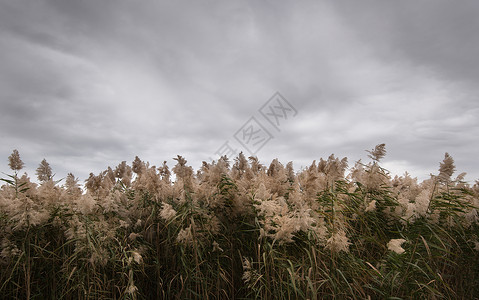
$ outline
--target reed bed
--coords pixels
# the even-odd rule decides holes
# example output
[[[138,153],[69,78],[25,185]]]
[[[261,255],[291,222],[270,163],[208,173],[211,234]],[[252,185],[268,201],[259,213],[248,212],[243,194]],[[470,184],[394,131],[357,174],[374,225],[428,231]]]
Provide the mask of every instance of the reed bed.
[[[464,173],[454,177],[454,160],[446,153],[437,174],[421,182],[407,174],[394,177],[380,165],[387,151],[383,143],[370,151],[366,164],[360,161],[349,167],[347,159],[333,156],[314,162],[307,168],[295,173],[292,162],[284,165],[275,159],[266,167],[255,157],[246,158],[242,153],[231,162],[225,156],[211,163],[205,163],[197,172],[179,155],[171,171],[165,162],[157,168],[137,158],[130,164],[123,162],[87,179],[83,189],[73,174],[56,182],[46,159],[37,168],[38,184],[31,181],[27,174],[21,174],[23,163],[16,149],[9,158],[11,173],[4,178],[0,191],[0,298],[11,299],[343,299],[479,299],[479,233],[478,229],[479,183],[471,184],[464,182]]]

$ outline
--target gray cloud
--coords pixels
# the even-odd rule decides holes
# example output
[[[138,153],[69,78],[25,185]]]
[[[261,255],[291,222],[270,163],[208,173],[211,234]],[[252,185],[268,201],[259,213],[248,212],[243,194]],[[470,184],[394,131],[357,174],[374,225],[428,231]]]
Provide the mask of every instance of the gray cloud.
[[[474,83],[479,75],[479,62],[474,58],[479,51],[479,40],[474,36],[479,28],[479,21],[477,17],[479,6],[477,2],[472,0],[463,1],[459,4],[444,0],[436,1],[431,0],[423,1],[401,1],[391,2],[368,0],[363,2],[351,1],[334,2],[334,6],[342,15],[344,20],[359,37],[373,43],[374,51],[382,58],[386,60],[399,59],[408,61],[415,65],[433,68],[437,75],[453,81],[464,80]]]
[[[8,170],[6,159],[14,148],[18,148],[28,167],[27,171],[33,178],[36,165],[45,157],[61,177],[70,171],[84,179],[91,172],[98,172],[123,160],[131,161],[136,155],[157,165],[166,160],[173,164],[172,157],[181,153],[196,168],[227,140],[234,141],[233,135],[276,91],[280,91],[298,110],[298,115],[283,125],[280,132],[269,126],[275,137],[257,154],[266,163],[277,156],[284,161],[293,160],[298,168],[331,154],[350,157],[350,163],[366,156],[364,150],[384,141],[390,151],[384,163],[394,172],[410,171],[421,178],[436,170],[446,150],[456,159],[458,170],[470,173],[469,180],[479,178],[476,138],[479,134],[477,91],[479,38],[474,38],[479,26],[476,16],[479,5],[470,0],[458,4],[445,1],[397,2],[369,1],[316,2],[312,1],[292,2],[244,1],[235,3],[214,1],[209,4],[181,1],[104,2],[86,1],[0,1],[0,126],[2,170]]]

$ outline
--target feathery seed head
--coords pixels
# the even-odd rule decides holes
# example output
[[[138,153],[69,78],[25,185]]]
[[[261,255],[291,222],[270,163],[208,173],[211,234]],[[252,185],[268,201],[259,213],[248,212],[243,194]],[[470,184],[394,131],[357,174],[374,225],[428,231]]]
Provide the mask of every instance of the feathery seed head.
[[[18,150],[15,149],[9,157],[9,164],[10,168],[14,171],[18,171],[22,169],[24,166],[24,164],[20,157]]]

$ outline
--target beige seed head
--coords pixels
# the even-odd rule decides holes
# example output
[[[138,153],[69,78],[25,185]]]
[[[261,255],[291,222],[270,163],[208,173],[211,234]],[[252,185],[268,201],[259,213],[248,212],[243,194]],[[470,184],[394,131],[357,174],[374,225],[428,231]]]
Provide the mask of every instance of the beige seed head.
[[[24,164],[20,157],[18,150],[15,149],[9,157],[9,165],[12,170],[15,171],[21,170],[24,166]]]

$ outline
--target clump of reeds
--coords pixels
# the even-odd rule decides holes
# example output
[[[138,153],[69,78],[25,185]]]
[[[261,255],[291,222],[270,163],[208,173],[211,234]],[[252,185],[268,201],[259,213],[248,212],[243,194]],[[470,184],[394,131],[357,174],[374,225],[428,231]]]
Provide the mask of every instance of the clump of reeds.
[[[0,191],[0,298],[34,298],[77,299],[103,298],[140,299],[154,298],[161,299],[299,299],[350,298],[354,299],[419,298],[473,299],[479,297],[479,244],[478,229],[479,183],[472,185],[464,182],[464,173],[453,179],[455,169],[454,160],[447,152],[437,174],[420,183],[408,174],[393,177],[380,164],[386,153],[385,145],[381,144],[369,151],[370,163],[357,162],[349,169],[347,159],[333,156],[314,162],[308,168],[295,172],[291,161],[285,166],[275,159],[266,167],[255,157],[246,158],[242,153],[231,162],[225,157],[206,163],[195,173],[184,157],[178,156],[172,170],[164,163],[158,168],[136,157],[131,165],[123,162],[98,174],[90,174],[82,191],[76,177],[71,173],[63,180],[55,181],[52,169],[46,159],[41,162],[36,173],[39,184],[32,183],[27,174],[19,175],[24,165],[16,149],[8,159],[13,174],[4,179]],[[171,171],[176,179],[172,182]]]

